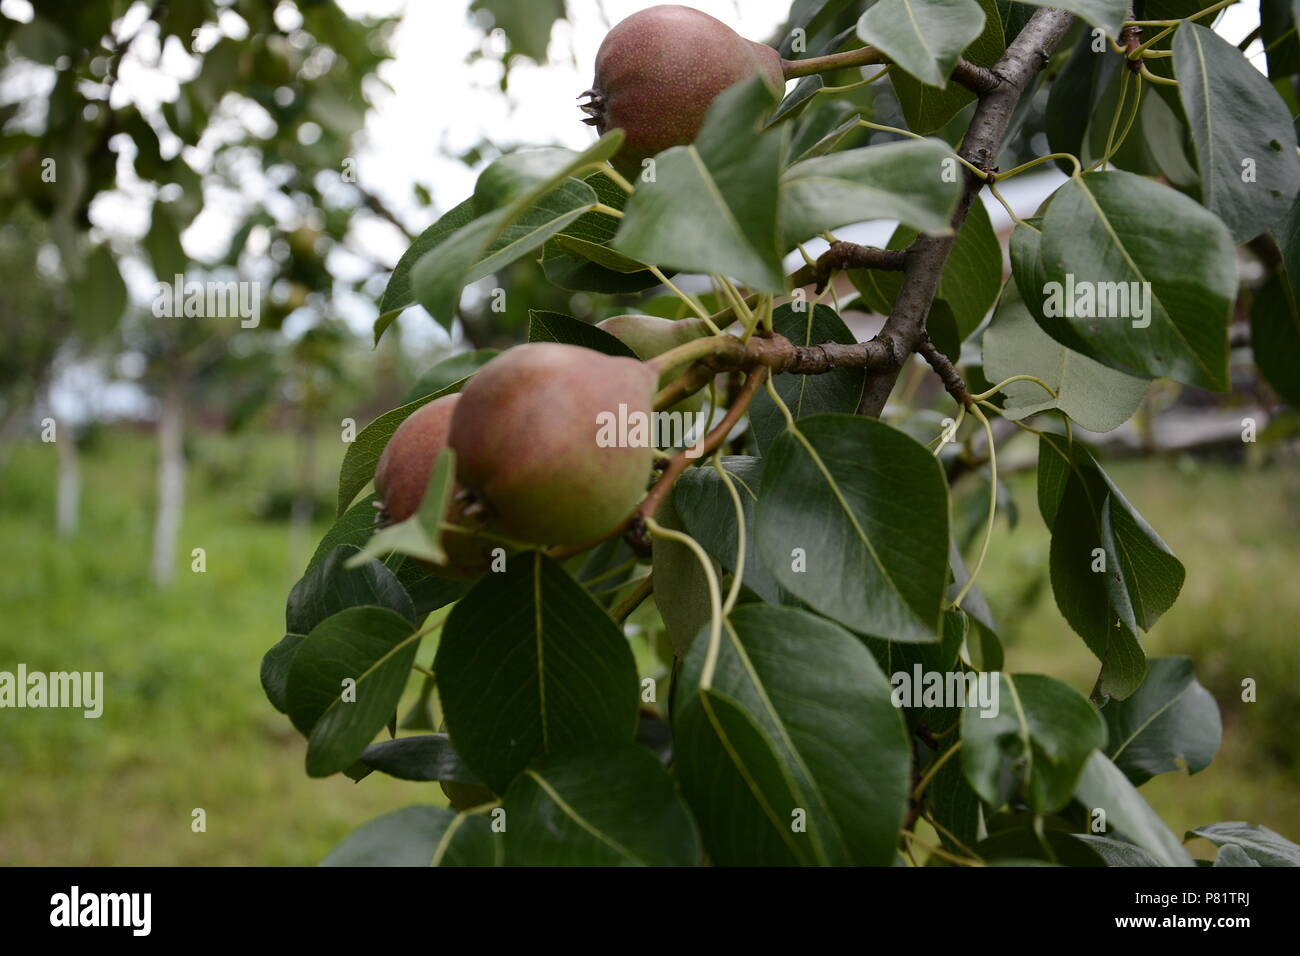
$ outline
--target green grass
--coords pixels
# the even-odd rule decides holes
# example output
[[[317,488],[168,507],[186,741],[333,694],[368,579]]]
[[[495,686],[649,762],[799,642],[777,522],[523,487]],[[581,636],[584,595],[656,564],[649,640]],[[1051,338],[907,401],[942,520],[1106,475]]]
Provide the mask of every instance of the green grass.
[[[69,543],[53,538],[54,447],[31,442],[15,448],[0,477],[0,670],[103,670],[106,708],[98,721],[67,710],[0,710],[0,864],[315,864],[354,827],[384,812],[417,802],[445,803],[438,787],[372,776],[357,784],[343,776],[314,781],[303,773],[304,741],[266,701],[257,678],[260,656],[281,634],[284,598],[329,518],[327,514],[293,555],[286,524],[258,518],[269,490],[287,488],[293,450],[280,438],[233,439],[202,434],[193,439],[177,577],[172,589],[158,593],[148,579],[154,472],[154,447],[149,435],[114,429],[86,452],[81,534]],[[1294,623],[1300,615],[1295,475],[1214,465],[1190,470],[1162,461],[1111,468],[1117,483],[1187,565],[1188,581],[1178,602],[1149,637],[1152,654],[1188,653],[1225,710],[1225,744],[1214,766],[1194,778],[1168,773],[1143,790],[1176,830],[1224,819],[1246,819],[1300,838],[1296,761],[1300,745],[1291,732],[1300,692],[1288,679],[1300,669]],[[1011,670],[1050,673],[1088,692],[1097,664],[1060,618],[1045,580],[1047,541],[1028,480],[1015,481],[1021,523],[1010,533],[1002,523],[980,582],[999,616]],[[1232,704],[1244,675],[1259,680],[1259,704]],[[329,497],[338,457],[322,449],[322,486]],[[190,550],[205,548],[207,572],[190,571]],[[206,811],[206,833],[191,832],[191,811]],[[428,663],[433,647],[427,643],[418,659]]]

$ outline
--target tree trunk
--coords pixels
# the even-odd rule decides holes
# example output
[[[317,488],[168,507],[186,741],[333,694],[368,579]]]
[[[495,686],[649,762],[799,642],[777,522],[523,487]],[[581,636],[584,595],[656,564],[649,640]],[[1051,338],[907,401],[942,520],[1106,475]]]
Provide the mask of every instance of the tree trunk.
[[[159,453],[157,479],[157,508],[153,539],[152,574],[154,582],[161,587],[167,586],[173,578],[176,570],[176,546],[182,513],[184,488],[183,419],[184,412],[182,386],[179,376],[173,375],[166,381],[160,399],[158,426]]]
[[[71,426],[65,424],[56,438],[55,444],[57,452],[58,468],[56,518],[56,531],[60,538],[74,538],[78,529],[81,492],[79,453],[76,436]]]

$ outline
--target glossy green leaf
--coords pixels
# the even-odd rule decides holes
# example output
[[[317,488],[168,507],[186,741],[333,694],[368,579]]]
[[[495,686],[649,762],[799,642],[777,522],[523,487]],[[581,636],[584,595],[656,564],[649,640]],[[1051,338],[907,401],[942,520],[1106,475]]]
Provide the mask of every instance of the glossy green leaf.
[[[1158,859],[1139,847],[1124,841],[1092,834],[1073,834],[1074,838],[1084,843],[1100,856],[1109,867],[1152,867],[1165,865]]]
[[[952,150],[940,141],[927,139],[884,144],[802,160],[789,168],[781,178],[781,217],[787,247],[839,226],[876,219],[895,219],[929,235],[951,233],[950,219],[961,194],[963,177]]]
[[[1196,681],[1191,660],[1186,657],[1149,658],[1146,679],[1134,694],[1122,701],[1112,699],[1100,710],[1109,730],[1109,742],[1104,751],[1135,786],[1140,786],[1156,774],[1184,769],[1193,775],[1208,766],[1218,751],[1223,731],[1218,706],[1211,694]]]
[[[962,715],[962,766],[969,783],[990,807],[1000,808],[1013,798],[1022,798],[1036,814],[1054,813],[1069,802],[1088,756],[1106,742],[1106,726],[1088,700],[1067,685],[1045,675],[1016,675],[991,673],[985,679],[999,682],[995,700],[969,698]]]
[[[504,793],[513,778],[541,754],[570,747],[630,741],[635,733],[637,706],[637,670],[628,642],[606,612],[554,561],[535,550],[510,557],[506,572],[486,574],[456,605],[444,625],[434,667],[447,726],[466,765],[496,793]]]
[[[1130,0],[1018,0],[1021,2],[1041,7],[1051,7],[1069,11],[1095,27],[1101,28],[1111,39],[1117,39],[1122,24],[1127,17],[1131,5]]]
[[[502,800],[508,822],[505,836],[507,864],[514,866],[695,866],[700,858],[699,836],[694,821],[668,772],[650,751],[633,743],[572,751],[545,757],[516,777]]]
[[[602,329],[562,313],[534,310],[529,311],[528,342],[553,342],[584,347],[607,355],[636,358],[635,353],[618,338]]]
[[[1043,434],[1039,448],[1038,493],[1040,510],[1052,536],[1050,563],[1053,592],[1062,615],[1102,663],[1099,691],[1122,700],[1134,693],[1144,680],[1147,668],[1138,630],[1149,630],[1178,597],[1186,571],[1157,533],[1149,526],[1079,442],[1069,447],[1061,436]]]
[[[417,781],[445,781],[481,785],[481,781],[464,765],[446,733],[431,733],[376,742],[367,747],[360,756],[360,761],[370,768],[402,780]]]
[[[734,502],[715,469],[706,463],[700,467],[687,469],[674,485],[671,500],[685,530],[729,573],[735,572],[738,543]],[[760,560],[755,539],[754,524],[756,508],[761,492],[763,459],[745,456],[725,456],[720,462],[734,482],[744,510],[746,545],[743,575],[743,584],[765,601],[775,604],[784,603],[785,593]],[[678,594],[677,589],[669,589],[667,593]]]
[[[407,404],[436,393],[440,393],[444,389],[467,378],[498,354],[498,349],[486,348],[455,354],[439,362],[422,375],[403,397],[402,404]]]
[[[944,88],[931,85],[902,71],[893,71],[890,78],[908,127],[913,132],[926,136],[941,129],[964,108],[974,101],[975,95],[959,83],[951,82]],[[963,56],[977,66],[992,67],[1005,51],[1006,41],[1001,18],[996,0],[978,0],[985,17],[982,31],[965,49]]]
[[[1300,203],[1293,203],[1290,212],[1273,228],[1273,236],[1281,252],[1278,273],[1255,294],[1251,310],[1251,344],[1256,363],[1263,374],[1276,391],[1294,405],[1300,405]]]
[[[322,861],[321,866],[496,866],[504,864],[504,841],[502,835],[493,833],[487,818],[456,813],[441,807],[427,806],[411,806],[382,816],[358,828]]]
[[[685,544],[664,536],[653,536],[651,542],[656,604],[669,643],[678,655],[684,655],[702,628],[708,624],[712,616],[712,605],[707,577],[695,552]],[[654,518],[664,527],[673,531],[687,530],[675,506],[675,495],[669,495],[659,506]],[[721,572],[715,561],[713,567],[716,576]]]
[[[286,689],[287,711],[295,726],[308,735],[306,767],[309,776],[326,776],[349,767],[391,718],[406,685],[419,643],[419,633],[409,620],[383,607],[350,607],[320,622],[301,643],[290,664]]]
[[[1145,177],[1117,171],[1089,173],[1064,185],[1054,196],[1042,223],[1041,258],[1048,286],[1040,291],[1047,332],[1067,346],[1083,341],[1085,354],[1113,368],[1150,378],[1162,376],[1217,391],[1227,389],[1227,328],[1237,287],[1236,257],[1232,240],[1218,218],[1190,199]],[[1064,325],[1073,335],[1057,332]],[[1027,299],[1033,294],[1020,287]]]
[[[393,271],[379,305],[380,315],[395,314],[416,302],[411,286],[410,273],[415,264],[429,251],[439,245],[449,236],[468,224],[475,218],[473,196],[454,207],[421,233],[401,257]],[[376,327],[376,342],[383,331]]]
[[[1005,417],[1017,421],[1048,410],[1059,409],[1084,428],[1096,432],[1111,431],[1130,419],[1146,394],[1148,382],[1107,367],[1060,344],[1041,330],[1025,305],[1014,280],[1004,286],[1002,299],[992,320],[982,337],[983,374],[994,383],[1019,375],[1031,375],[1042,380],[1056,392],[1055,398],[1034,381],[1012,382],[1002,390],[1007,399],[1002,409]]]
[[[864,369],[839,368],[817,375],[778,375],[772,383],[797,421],[814,414],[830,412],[851,413],[856,412],[866,375]],[[773,310],[773,329],[798,346],[808,346],[829,342],[852,345],[858,341],[833,308],[821,305],[797,311],[788,303]],[[759,455],[786,427],[784,415],[765,391],[760,391],[751,404],[749,411],[752,436]]]
[[[526,206],[519,200],[474,220],[452,234],[418,261],[411,270],[411,285],[418,302],[445,327],[450,328],[463,287],[515,261],[535,249],[597,204],[597,196],[588,184],[570,178],[536,199],[525,193]]]
[[[778,436],[767,453],[755,526],[759,554],[774,579],[814,609],[862,634],[903,641],[937,641],[947,573],[948,535],[947,483],[934,456],[904,433],[874,419],[826,413],[800,421],[798,435],[789,431]]]
[[[1196,828],[1187,833],[1188,840],[1194,836],[1203,837],[1218,846],[1236,845],[1252,860],[1264,867],[1300,867],[1300,846],[1285,838],[1266,827],[1239,822],[1223,822]]]
[[[1206,26],[1185,21],[1178,29],[1173,44],[1175,73],[1179,81],[1178,92],[1189,120],[1201,175],[1203,203],[1226,223],[1234,242],[1241,243],[1257,236],[1286,214],[1300,188],[1300,160],[1291,113],[1265,76],[1232,44]]]
[[[1193,866],[1193,861],[1177,838],[1116,766],[1101,751],[1095,751],[1086,763],[1075,792],[1077,798],[1090,815],[1104,810],[1107,832],[1116,831],[1150,854],[1164,866]]]
[[[862,643],[837,626],[800,610],[749,603],[736,608],[723,629],[718,648],[711,648],[706,630],[696,640],[682,668],[674,706],[674,765],[684,793],[695,813],[710,857],[719,864],[885,865],[891,863],[908,796],[910,753],[901,717],[891,703],[888,682]]]
[[[928,85],[942,88],[961,53],[984,30],[985,14],[975,0],[878,0],[859,20],[858,35],[866,43],[883,51],[895,65]]]
[[[286,688],[291,661],[298,647],[309,632],[328,617],[348,607],[368,605],[389,608],[414,624],[417,619],[416,611],[408,594],[391,570],[380,562],[370,562],[352,570],[345,566],[347,560],[357,549],[349,545],[337,545],[312,564],[290,592],[286,609],[286,632],[284,637],[265,654],[261,668],[261,683],[269,700],[282,714],[287,712]]]
[[[778,178],[788,132],[784,126],[762,132],[762,120],[775,102],[775,94],[758,75],[725,91],[711,105],[693,145],[674,147],[656,156],[654,182],[638,182],[635,194],[627,201],[623,223],[611,245],[618,251],[637,260],[678,269],[731,276],[761,291],[782,292],[785,288],[777,226]]]

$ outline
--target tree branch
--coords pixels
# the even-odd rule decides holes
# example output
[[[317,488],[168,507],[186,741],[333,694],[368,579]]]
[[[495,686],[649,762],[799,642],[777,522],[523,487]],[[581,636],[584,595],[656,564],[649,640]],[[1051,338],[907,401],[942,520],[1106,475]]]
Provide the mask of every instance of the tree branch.
[[[965,188],[952,218],[953,234],[946,236],[921,236],[909,247],[903,283],[890,314],[878,338],[888,340],[892,354],[903,358],[868,377],[858,413],[878,418],[894,387],[906,356],[918,350],[923,340],[926,320],[954,239],[984,181],[967,170]],[[992,170],[1016,105],[1032,79],[1046,66],[1052,53],[1074,18],[1062,10],[1045,8],[1035,13],[990,72],[998,78],[998,84],[982,95],[960,149],[960,155],[979,169]]]

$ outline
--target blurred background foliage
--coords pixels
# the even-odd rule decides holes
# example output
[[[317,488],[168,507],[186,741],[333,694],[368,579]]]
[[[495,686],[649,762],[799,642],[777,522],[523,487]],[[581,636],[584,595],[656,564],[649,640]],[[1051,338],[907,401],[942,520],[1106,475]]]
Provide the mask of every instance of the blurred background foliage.
[[[264,701],[257,664],[282,619],[285,596],[330,519],[343,432],[398,404],[425,372],[453,351],[504,347],[524,337],[530,308],[564,312],[591,322],[635,307],[663,312],[662,289],[620,298],[556,289],[533,260],[517,263],[465,296],[454,337],[413,334],[432,324],[417,306],[372,350],[368,325],[395,259],[375,254],[366,237],[381,228],[407,240],[443,212],[421,184],[400,216],[357,178],[356,157],[400,20],[354,13],[329,0],[40,0],[0,3],[0,408],[0,670],[103,670],[108,705],[98,721],[67,710],[0,711],[0,864],[314,863],[361,821],[412,802],[444,800],[440,789],[383,778],[310,780],[300,769],[305,744]],[[1293,413],[1279,414],[1260,443],[1146,456],[1114,466],[1113,477],[1188,567],[1188,586],[1151,638],[1150,654],[1189,654],[1225,712],[1224,746],[1216,763],[1193,781],[1166,774],[1144,791],[1175,830],[1231,818],[1266,824],[1293,838],[1300,833],[1300,744],[1292,733],[1300,692],[1285,676],[1300,671],[1300,593],[1289,581],[1300,558],[1300,502]],[[1017,670],[1050,672],[1088,693],[1096,664],[1056,611],[1046,577],[1048,538],[1036,513],[1031,476],[1020,474],[1006,485],[1020,519],[1000,522],[982,582]],[[565,0],[474,0],[461,4],[486,41],[454,55],[498,64],[490,82],[508,96],[514,65],[545,62]],[[150,311],[151,289],[180,273],[188,281],[256,281],[262,290],[260,323],[159,318]],[[839,99],[817,97],[795,135],[813,140],[855,111],[889,126],[904,122],[897,93],[881,82]],[[857,19],[856,4],[829,4],[818,19],[796,0],[789,23],[807,26],[809,53],[833,45]],[[1044,93],[1027,105],[1002,167],[1043,152]],[[207,215],[231,238],[219,255],[189,256],[181,236]],[[450,154],[475,171],[516,145],[508,131]],[[956,515],[980,514],[988,489],[972,476],[957,486]],[[929,382],[903,386],[921,408],[944,409],[944,395]],[[1247,358],[1225,409],[1260,388]],[[1029,7],[998,2],[1005,23],[1017,30]],[[1239,703],[1242,677],[1259,680],[1259,703]],[[1155,416],[1175,401],[1154,389],[1143,415]],[[122,63],[139,60],[145,79],[122,84]],[[481,291],[489,285],[506,290],[503,312]],[[207,833],[191,832],[191,811],[207,811]],[[205,549],[206,572],[190,573],[193,547]],[[960,115],[938,133],[955,142],[966,119]],[[863,129],[845,147],[893,137]],[[1184,389],[1176,401],[1209,404],[1208,396]],[[57,442],[40,441],[44,421],[57,422]],[[1009,435],[1007,460],[1030,449]]]

